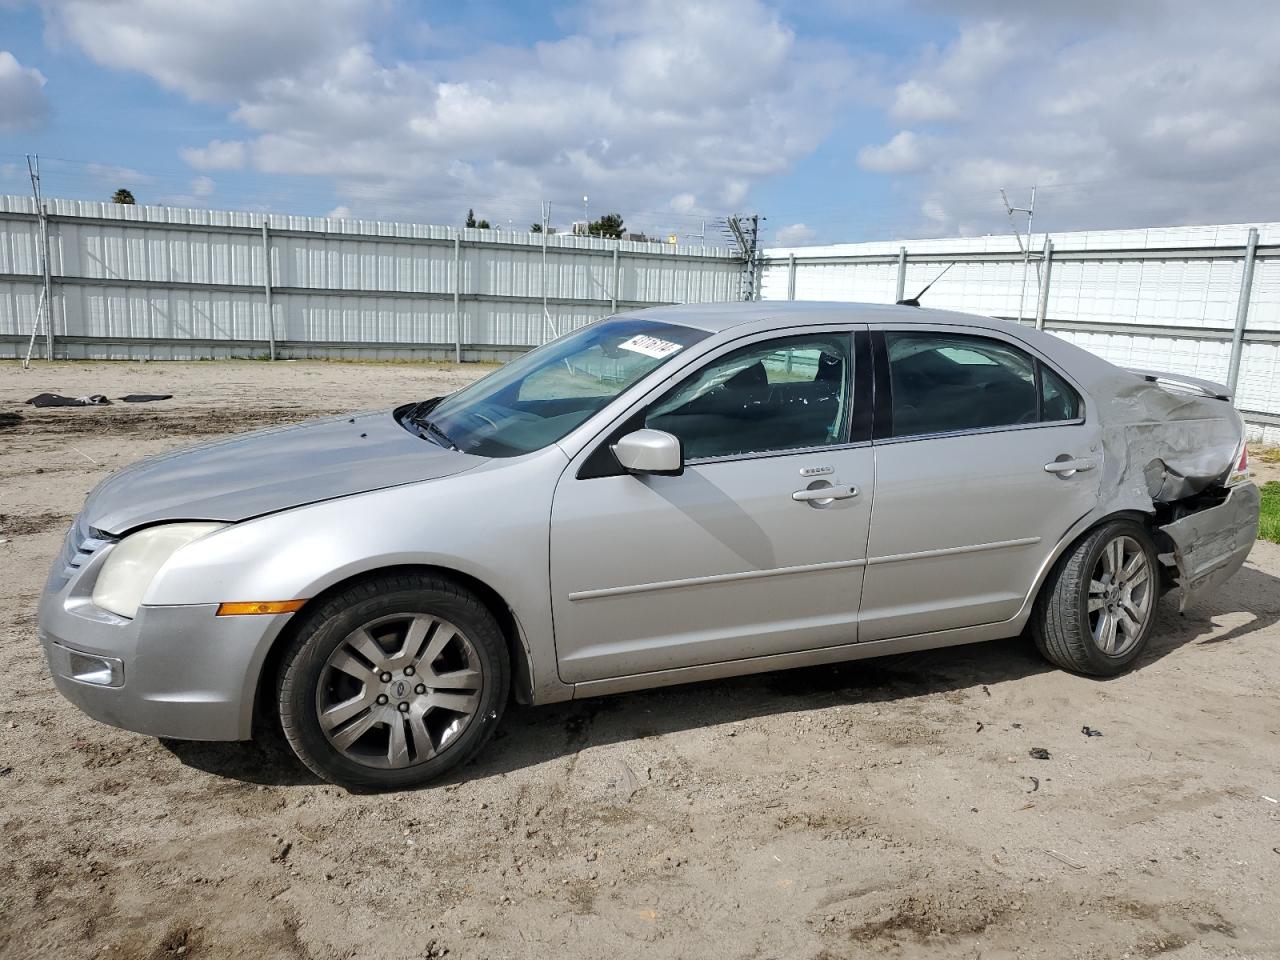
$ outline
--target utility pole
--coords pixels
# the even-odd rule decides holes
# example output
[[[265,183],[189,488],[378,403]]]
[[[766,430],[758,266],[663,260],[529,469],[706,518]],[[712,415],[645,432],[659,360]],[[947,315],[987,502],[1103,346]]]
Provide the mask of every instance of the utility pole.
[[[737,245],[744,264],[741,287],[741,298],[745,301],[752,301],[758,299],[758,254],[759,222],[764,218],[758,215],[749,216],[733,216],[727,219],[727,232]]]
[[[31,354],[42,317],[44,322],[46,339],[46,360],[51,362],[54,358],[54,337],[52,313],[52,278],[51,273],[48,211],[42,197],[38,156],[26,155],[38,222],[42,279],[42,292],[33,321],[32,333],[24,368],[29,366]]]
[[[547,251],[547,239],[549,231],[551,203],[545,200],[542,204],[542,229],[541,233],[542,249],[542,270],[541,279],[544,319],[552,334],[552,339],[558,338],[558,327],[552,320],[548,306]]]
[[[1015,227],[1014,235],[1023,256],[1023,271],[1018,311],[1017,322],[1021,323],[1024,315],[1025,297],[1031,252],[1031,241],[1036,191],[1036,186],[1032,186],[1030,196],[1030,203],[1028,207],[1014,207],[1009,204],[1005,190],[1001,189],[1000,193],[1011,223]],[[1027,220],[1026,243],[1024,244],[1014,222],[1014,213],[1027,213]]]

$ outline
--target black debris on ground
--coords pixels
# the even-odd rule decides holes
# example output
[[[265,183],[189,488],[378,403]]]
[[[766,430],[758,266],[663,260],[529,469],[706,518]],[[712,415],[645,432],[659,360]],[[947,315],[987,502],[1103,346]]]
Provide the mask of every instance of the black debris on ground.
[[[112,402],[104,395],[96,394],[79,397],[70,397],[49,393],[41,393],[24,402],[37,408],[56,407],[72,407],[106,405]]]

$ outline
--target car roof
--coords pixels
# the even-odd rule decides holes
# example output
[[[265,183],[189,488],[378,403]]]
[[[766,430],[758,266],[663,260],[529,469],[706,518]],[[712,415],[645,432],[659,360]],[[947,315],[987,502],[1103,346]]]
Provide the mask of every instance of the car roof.
[[[714,333],[747,323],[768,321],[779,327],[844,322],[939,323],[960,324],[981,328],[1006,330],[1017,325],[1010,321],[973,314],[919,307],[849,302],[753,301],[685,304],[649,308],[627,313],[631,316],[692,327]]]

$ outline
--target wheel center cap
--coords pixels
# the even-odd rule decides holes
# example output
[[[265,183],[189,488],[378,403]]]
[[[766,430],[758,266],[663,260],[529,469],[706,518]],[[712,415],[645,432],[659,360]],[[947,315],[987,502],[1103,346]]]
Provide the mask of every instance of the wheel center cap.
[[[390,685],[390,692],[395,699],[401,700],[405,698],[410,689],[409,683],[404,680],[398,680]]]

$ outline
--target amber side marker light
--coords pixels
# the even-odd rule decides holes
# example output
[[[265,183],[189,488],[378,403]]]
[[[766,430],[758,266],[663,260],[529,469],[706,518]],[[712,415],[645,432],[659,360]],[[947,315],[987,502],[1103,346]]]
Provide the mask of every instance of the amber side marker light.
[[[216,616],[259,615],[289,613],[297,611],[305,604],[306,600],[290,600],[286,601],[266,601],[221,603],[216,612]]]

